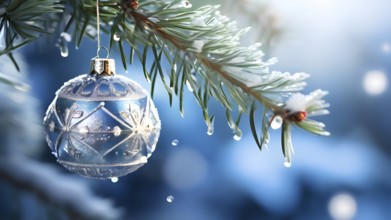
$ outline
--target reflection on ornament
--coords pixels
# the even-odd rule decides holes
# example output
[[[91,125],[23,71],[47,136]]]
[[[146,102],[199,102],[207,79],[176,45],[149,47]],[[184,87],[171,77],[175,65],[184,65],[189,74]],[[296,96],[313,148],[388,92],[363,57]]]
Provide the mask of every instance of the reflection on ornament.
[[[136,170],[147,162],[155,148],[159,137],[161,125],[157,110],[145,89],[135,82],[123,76],[114,75],[114,59],[93,59],[91,66],[91,74],[82,75],[67,82],[56,92],[56,97],[48,109],[44,121],[46,129],[48,144],[59,163],[71,171],[87,177],[109,179],[125,175]]]

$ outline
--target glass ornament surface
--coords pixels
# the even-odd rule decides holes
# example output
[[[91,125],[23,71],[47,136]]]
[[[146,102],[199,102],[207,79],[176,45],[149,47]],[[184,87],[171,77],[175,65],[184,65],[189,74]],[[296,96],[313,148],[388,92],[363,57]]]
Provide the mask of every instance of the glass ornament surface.
[[[138,84],[126,77],[119,75],[114,75],[114,60],[108,59],[92,60],[91,73],[79,76],[68,81],[56,92],[56,96],[47,111],[44,121],[47,142],[53,154],[57,157],[57,161],[70,171],[87,177],[105,179],[122,176],[135,171],[145,164],[155,149],[159,137],[161,125],[157,110],[147,91]]]

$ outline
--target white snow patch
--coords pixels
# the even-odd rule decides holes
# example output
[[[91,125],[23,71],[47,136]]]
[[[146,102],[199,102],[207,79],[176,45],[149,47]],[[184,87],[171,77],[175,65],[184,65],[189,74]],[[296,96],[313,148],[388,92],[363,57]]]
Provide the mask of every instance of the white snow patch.
[[[291,111],[292,112],[296,112],[305,111],[308,103],[308,99],[307,96],[300,93],[295,93],[290,97],[286,103],[285,108],[286,109]]]
[[[196,51],[197,53],[201,53],[205,43],[203,40],[195,40],[193,43],[193,47]]]
[[[48,164],[37,162],[25,157],[18,156],[19,157],[0,158],[0,172],[5,173],[11,178],[23,183],[27,184],[36,191],[42,192],[44,197],[50,198],[51,203],[57,204],[63,207],[70,207],[86,217],[94,219],[94,218],[103,219],[119,219],[123,212],[119,209],[114,208],[111,200],[99,198],[93,194],[86,182],[73,177],[60,174],[55,168]]]

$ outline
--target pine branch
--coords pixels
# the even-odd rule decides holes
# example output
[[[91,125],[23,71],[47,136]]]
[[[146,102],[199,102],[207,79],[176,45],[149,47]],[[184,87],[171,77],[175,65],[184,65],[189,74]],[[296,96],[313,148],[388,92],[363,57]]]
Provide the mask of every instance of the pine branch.
[[[140,5],[138,9],[127,7],[125,13],[132,18],[136,27],[142,27],[145,32],[141,32],[148,39],[158,39],[152,42],[153,46],[160,45],[160,49],[164,50],[165,46],[174,47],[166,58],[168,61],[173,54],[183,53],[186,55],[181,59],[186,61],[184,65],[188,65],[187,70],[195,70],[198,77],[193,81],[188,81],[194,90],[194,94],[203,111],[206,124],[210,126],[212,120],[208,116],[208,100],[214,96],[226,109],[228,122],[236,137],[240,139],[241,132],[238,127],[240,119],[233,121],[231,114],[234,104],[239,110],[239,119],[242,112],[250,113],[250,123],[252,132],[256,142],[260,149],[268,142],[269,136],[268,132],[271,121],[276,115],[283,117],[282,140],[283,150],[287,163],[290,164],[291,156],[290,124],[294,124],[311,132],[323,135],[329,135],[323,131],[323,124],[303,119],[299,121],[294,117],[299,111],[290,111],[284,102],[284,97],[288,97],[292,93],[300,91],[306,85],[304,81],[309,75],[302,73],[293,74],[277,72],[269,73],[268,67],[275,60],[261,61],[262,54],[259,50],[259,43],[246,48],[239,46],[239,38],[246,30],[236,32],[236,26],[226,18],[219,15],[217,8],[209,5],[193,11],[186,10],[187,1],[174,1],[158,7],[150,2]],[[263,136],[258,138],[255,118],[256,102],[260,103],[265,107],[260,132]],[[193,71],[181,73],[187,79],[192,78]],[[267,121],[267,114],[270,110],[274,113],[272,119]],[[231,98],[227,99],[224,91],[228,91]],[[322,110],[329,105],[317,106]],[[140,34],[135,31],[133,35]],[[183,3],[183,7],[177,6]],[[222,82],[224,87],[219,86]],[[141,63],[146,64],[145,60]]]
[[[2,50],[0,50],[0,56],[4,54],[11,54],[12,51],[28,44],[43,34],[50,34],[49,30],[53,29],[52,24],[56,23],[52,16],[50,26],[45,21],[51,15],[57,13],[61,13],[63,8],[59,1],[45,0],[28,0],[24,1],[18,0],[12,0],[10,1],[0,3],[0,30],[4,32],[5,43],[6,47]]]
[[[277,116],[283,119],[283,146],[290,142],[290,125],[296,125],[308,131],[318,134],[328,135],[323,129],[324,125],[318,122],[308,120],[306,116],[312,116],[309,111],[314,109],[320,114],[329,113],[325,110],[328,106],[321,98],[326,94],[320,91],[318,95],[301,96],[305,103],[299,108],[292,108],[292,104],[288,103],[296,93],[303,89],[308,75],[304,73],[297,73],[293,74],[274,71],[269,72],[269,66],[277,61],[273,59],[263,61],[259,43],[245,47],[240,44],[241,36],[250,29],[238,30],[235,23],[230,21],[227,17],[220,15],[219,6],[206,6],[192,10],[190,2],[183,0],[115,0],[115,1],[100,1],[101,27],[103,32],[110,35],[110,50],[117,45],[119,49],[125,70],[128,63],[132,63],[135,54],[142,64],[145,78],[151,83],[151,93],[153,97],[155,85],[159,77],[167,91],[171,105],[174,96],[178,96],[180,111],[184,115],[184,91],[186,87],[192,92],[202,110],[205,121],[208,127],[208,134],[212,130],[214,117],[209,115],[208,106],[211,98],[215,98],[225,108],[228,125],[233,131],[235,139],[240,139],[242,133],[238,126],[243,112],[249,114],[251,128],[255,141],[260,149],[268,142],[269,138],[268,130],[273,119]],[[65,24],[64,32],[73,31],[77,48],[85,37],[95,38],[97,33],[90,30],[95,30],[96,20],[95,0],[76,1],[78,0],[65,1],[49,6],[49,1],[30,0],[27,2],[44,2],[48,4],[44,11],[35,8],[24,16],[35,16],[37,11],[48,13],[57,13],[60,8],[64,8],[63,13],[56,17],[63,20]],[[7,37],[11,32],[30,40],[35,37],[25,34],[26,24],[21,21],[7,30]],[[8,6],[5,14],[9,14],[10,9],[23,7],[14,0]],[[263,106],[262,120],[257,122],[258,106]],[[2,22],[12,23],[14,18],[2,16]],[[14,41],[7,40],[6,44],[9,51],[13,49]],[[312,99],[315,106],[309,107],[308,99]],[[29,30],[40,31],[31,27],[38,27],[33,23]],[[284,147],[284,156],[291,158]],[[232,116],[233,112],[237,115],[235,121]],[[124,52],[129,47],[130,52]],[[167,71],[166,64],[170,67]]]

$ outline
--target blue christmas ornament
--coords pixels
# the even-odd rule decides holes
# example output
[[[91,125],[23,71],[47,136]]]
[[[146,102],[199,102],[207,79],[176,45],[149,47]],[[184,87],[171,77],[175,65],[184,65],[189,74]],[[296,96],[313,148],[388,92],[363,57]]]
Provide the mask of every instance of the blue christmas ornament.
[[[121,75],[115,75],[115,64],[113,59],[99,59],[92,59],[91,66],[91,73],[79,76],[67,82],[56,92],[56,96],[46,113],[44,120],[48,144],[53,154],[57,157],[57,161],[69,170],[86,177],[106,179],[118,177],[133,172],[145,164],[155,149],[159,137],[161,125],[157,110],[147,91],[135,82]]]

